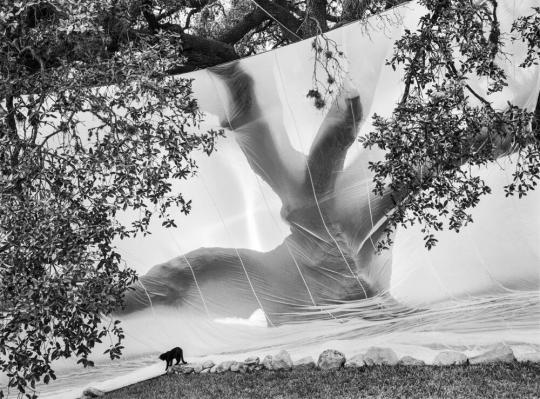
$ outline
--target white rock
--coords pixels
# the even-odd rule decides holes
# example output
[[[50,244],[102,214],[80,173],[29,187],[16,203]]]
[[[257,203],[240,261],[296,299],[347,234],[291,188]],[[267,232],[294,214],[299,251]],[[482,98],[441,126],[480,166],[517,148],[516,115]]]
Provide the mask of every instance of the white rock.
[[[212,360],[207,360],[202,363],[203,370],[204,369],[208,369],[212,368],[215,364]]]
[[[180,374],[183,372],[182,369],[183,365],[181,364],[177,365],[174,365],[168,368],[166,372],[168,374]]]
[[[367,350],[364,356],[364,360],[365,364],[369,366],[374,365],[396,365],[398,362],[398,358],[396,354],[393,350],[389,348],[372,347]]]
[[[202,364],[194,364],[193,367],[193,372],[196,373],[200,373],[203,369],[203,368]]]
[[[272,358],[272,369],[275,370],[288,370],[292,369],[293,363],[289,353],[285,350],[282,350]]]
[[[218,366],[216,365],[215,365],[209,369],[210,371],[210,373],[216,373],[217,371]]]
[[[358,354],[347,360],[346,364],[345,362],[345,367],[348,368],[356,368],[363,367],[367,364],[365,362],[365,358],[364,354]]]
[[[217,365],[216,372],[217,373],[222,373],[230,370],[230,368],[233,363],[233,361],[223,361]]]
[[[338,369],[342,367],[345,363],[345,356],[340,352],[336,350],[328,349],[320,353],[317,364],[319,368],[325,370]]]
[[[194,371],[195,366],[197,365],[189,364],[186,365],[182,364],[172,365],[167,371],[167,374],[188,374]]]
[[[211,368],[208,368],[204,369],[200,371],[200,374],[204,374],[209,373],[211,372]]]
[[[180,368],[180,372],[183,374],[189,374],[193,372],[194,372],[194,367],[186,365],[184,365]]]
[[[258,365],[260,361],[259,357],[248,357],[248,358],[244,360],[244,364],[247,365]]]
[[[102,397],[106,394],[104,392],[96,388],[92,387],[87,387],[89,388],[84,389],[83,394],[83,398],[91,398]]]
[[[516,360],[513,352],[511,348],[503,344],[500,344],[493,347],[493,348],[482,354],[469,358],[469,362],[472,364],[490,363],[499,362],[510,363]]]
[[[240,370],[243,366],[243,364],[239,362],[235,361],[233,361],[230,367],[230,371],[235,372],[239,372]]]
[[[459,365],[467,363],[467,357],[463,353],[454,351],[443,351],[438,354],[435,358],[433,364],[441,366],[452,365]]]
[[[308,356],[297,360],[293,362],[293,367],[296,368],[315,368],[316,366],[314,359],[310,356]]]
[[[272,370],[272,355],[268,355],[264,357],[262,363],[261,363],[265,369]]]
[[[425,362],[419,359],[409,356],[404,356],[399,360],[398,364],[402,365],[411,366],[421,366],[425,365]]]

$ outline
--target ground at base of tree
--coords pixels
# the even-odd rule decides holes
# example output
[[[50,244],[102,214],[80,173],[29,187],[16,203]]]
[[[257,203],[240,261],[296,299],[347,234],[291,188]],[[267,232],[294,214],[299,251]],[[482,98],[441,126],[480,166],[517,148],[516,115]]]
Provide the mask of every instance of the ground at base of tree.
[[[323,371],[315,369],[295,369],[291,371],[262,371],[250,374],[242,374],[230,372],[218,374],[167,375],[129,386],[106,395],[105,399],[136,399],[219,398],[223,399],[254,398],[266,399],[311,398],[343,399],[348,398],[480,398],[540,398],[540,363],[515,363],[508,364],[467,365],[442,367],[430,366],[378,366],[362,369],[343,369],[335,371]]]

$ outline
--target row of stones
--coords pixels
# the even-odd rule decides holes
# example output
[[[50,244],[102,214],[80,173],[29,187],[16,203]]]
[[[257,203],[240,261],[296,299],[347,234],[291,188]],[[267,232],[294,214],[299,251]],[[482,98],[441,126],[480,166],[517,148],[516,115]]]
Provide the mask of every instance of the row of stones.
[[[249,357],[244,362],[232,361],[226,361],[216,364],[210,360],[198,364],[176,365],[169,369],[167,373],[179,374],[202,373],[222,373],[228,371],[244,373],[266,369],[271,370],[289,370],[293,368],[318,368],[324,370],[338,369],[344,367],[362,367],[376,365],[407,365],[420,366],[425,364],[423,361],[406,355],[400,359],[391,348],[370,347],[365,353],[359,354],[347,360],[344,354],[336,350],[330,349],[323,351],[319,356],[317,364],[310,355],[293,362],[289,353],[284,350],[275,355],[267,355],[261,362],[259,357]],[[504,345],[498,345],[482,354],[469,358],[461,352],[449,351],[440,352],[434,359],[433,364],[441,366],[448,365],[459,365],[467,363],[473,364],[499,362],[512,362],[516,360],[511,348]]]

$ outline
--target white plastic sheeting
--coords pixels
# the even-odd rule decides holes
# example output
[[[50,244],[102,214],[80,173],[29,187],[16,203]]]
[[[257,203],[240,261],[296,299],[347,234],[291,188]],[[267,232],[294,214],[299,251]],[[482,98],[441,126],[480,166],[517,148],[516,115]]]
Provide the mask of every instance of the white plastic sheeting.
[[[144,272],[134,294],[128,296],[128,312],[163,305],[177,309],[180,318],[183,313],[203,314],[210,319],[235,317],[245,319],[260,308],[271,326],[311,319],[332,318],[337,316],[324,307],[378,296],[389,314],[407,312],[401,305],[413,306],[481,294],[505,294],[539,287],[539,210],[537,192],[525,199],[504,198],[503,186],[509,183],[514,166],[510,157],[477,171],[494,190],[473,213],[475,223],[458,233],[439,233],[440,243],[433,251],[427,251],[416,228],[397,232],[395,247],[377,256],[373,249],[384,228],[385,214],[393,208],[390,198],[374,196],[368,162],[382,158],[380,150],[365,150],[355,138],[370,131],[372,114],[389,115],[402,91],[401,73],[383,65],[393,50],[393,43],[408,28],[413,30],[424,10],[413,3],[373,18],[366,23],[356,23],[331,32],[326,38],[335,42],[331,50],[344,52],[337,78],[343,84],[325,110],[317,110],[306,94],[313,85],[314,57],[312,39],[238,62],[189,74],[201,109],[208,113],[206,124],[226,127],[227,138],[219,141],[217,154],[199,160],[200,170],[196,178],[177,187],[194,201],[191,216],[178,219],[179,230],[157,229],[151,238],[119,243],[129,264]],[[501,61],[509,77],[509,86],[502,92],[488,97],[498,108],[505,108],[507,100],[533,110],[538,96],[539,68],[516,68],[525,53],[524,45],[508,42],[509,57]],[[511,22],[532,4],[506,2],[500,5],[501,30],[509,33]],[[485,92],[485,81],[475,80],[471,85],[481,93]],[[319,68],[315,71],[323,81],[326,76]]]
[[[392,346],[400,355],[411,354],[430,362],[439,347],[460,347],[472,353],[489,344],[503,341],[512,344],[517,354],[540,350],[540,298],[540,194],[536,191],[524,199],[504,198],[503,186],[510,181],[513,167],[511,156],[478,171],[494,191],[472,212],[475,222],[458,233],[440,232],[438,246],[427,252],[418,229],[398,230],[393,248],[376,256],[373,246],[384,227],[384,216],[391,208],[391,200],[373,195],[368,161],[382,159],[380,151],[364,149],[356,138],[369,132],[373,113],[389,116],[402,91],[401,73],[384,65],[405,28],[413,30],[424,10],[413,2],[366,21],[345,26],[327,34],[342,53],[342,87],[324,110],[317,110],[306,94],[313,84],[313,39],[213,69],[190,73],[196,98],[207,116],[200,130],[225,126],[226,138],[219,140],[215,155],[198,157],[199,174],[187,182],[174,183],[193,203],[191,215],[177,217],[178,230],[165,229],[156,224],[151,236],[117,243],[127,263],[142,276],[127,300],[128,310],[122,317],[127,335],[125,368],[100,361],[94,375],[73,369],[56,387],[85,385],[154,361],[154,354],[178,345],[183,346],[188,361],[206,356],[243,359],[247,353],[266,354],[286,347],[294,356],[313,355],[330,346],[352,355],[371,345]],[[520,42],[507,43],[508,57],[500,61],[509,77],[509,87],[489,98],[501,109],[507,101],[534,110],[540,87],[540,68],[517,68],[526,51]],[[535,1],[498,1],[502,32],[509,32],[511,21],[528,12]],[[485,93],[485,81],[472,81],[474,89]],[[155,375],[159,368],[151,365],[145,376]],[[131,380],[118,379],[114,388]]]

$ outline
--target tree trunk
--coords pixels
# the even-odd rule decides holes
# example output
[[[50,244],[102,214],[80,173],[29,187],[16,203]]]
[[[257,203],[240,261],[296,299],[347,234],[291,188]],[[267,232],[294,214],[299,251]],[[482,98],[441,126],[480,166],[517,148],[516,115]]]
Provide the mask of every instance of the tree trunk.
[[[269,127],[254,95],[252,79],[236,63],[212,69],[228,87],[230,102],[226,120],[254,172],[267,182],[282,201],[282,217],[289,223],[291,233],[276,249],[264,253],[246,249],[224,248],[202,248],[152,268],[126,297],[127,308],[129,312],[157,304],[180,306],[198,306],[199,312],[205,305],[213,315],[247,317],[258,308],[262,308],[271,324],[295,321],[300,317],[325,317],[315,307],[345,301],[364,299],[388,290],[390,280],[391,250],[377,256],[372,243],[377,241],[384,232],[385,223],[374,227],[368,220],[379,221],[393,205],[390,196],[380,197],[372,196],[361,200],[365,205],[351,220],[350,213],[346,215],[335,199],[343,196],[343,182],[336,180],[344,175],[343,167],[346,154],[356,137],[358,124],[362,117],[359,97],[347,98],[345,94],[334,103],[318,131],[312,147],[307,157],[291,148],[278,147],[274,140],[277,134],[286,137],[283,126],[276,123]],[[302,164],[307,169],[302,182],[291,173],[290,164]]]
[[[302,31],[304,38],[308,38],[328,31],[326,5],[326,0],[307,0],[306,7],[306,15]]]

